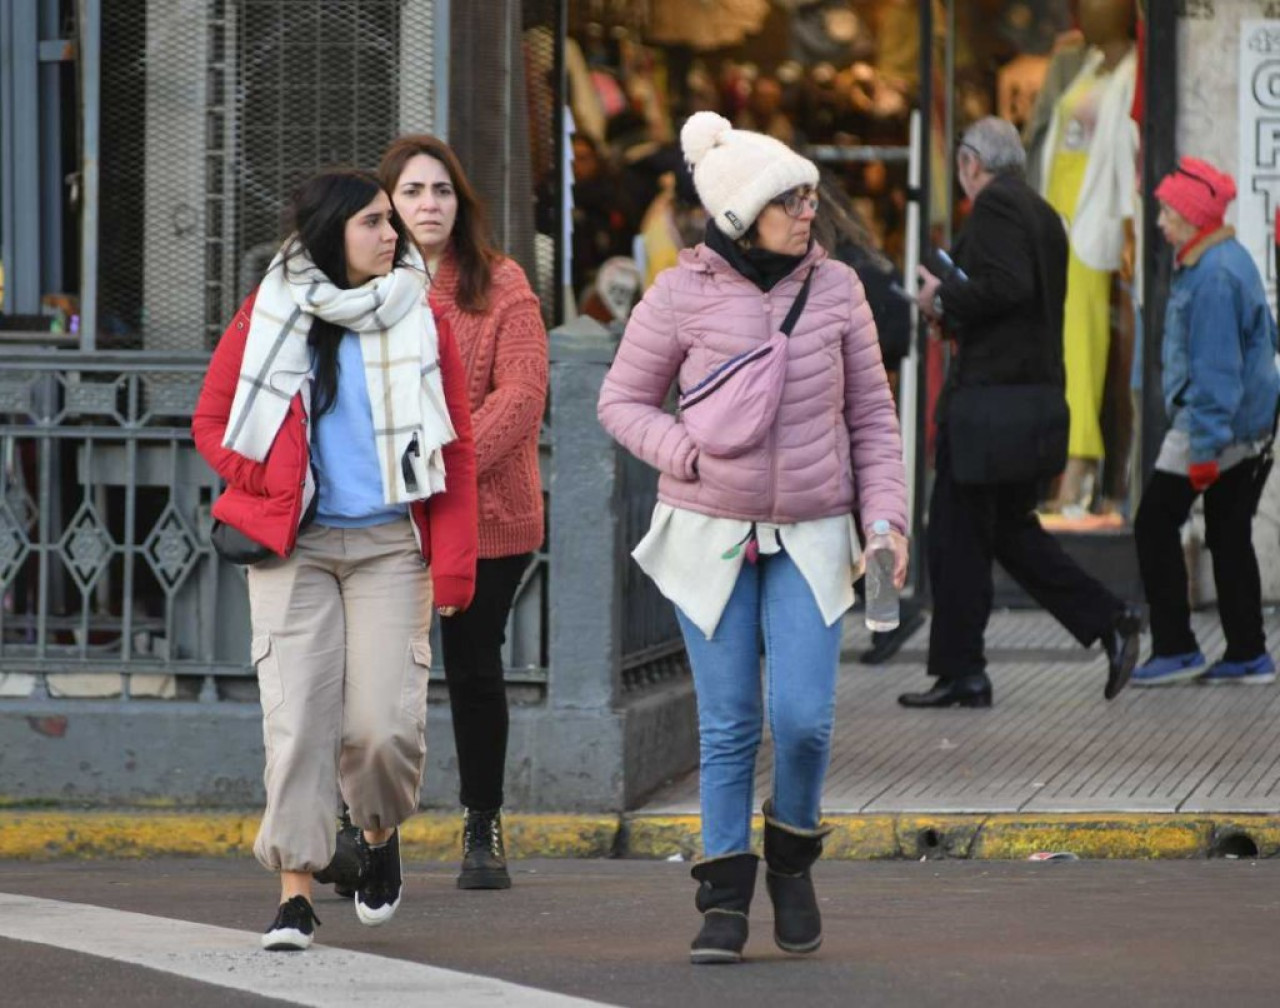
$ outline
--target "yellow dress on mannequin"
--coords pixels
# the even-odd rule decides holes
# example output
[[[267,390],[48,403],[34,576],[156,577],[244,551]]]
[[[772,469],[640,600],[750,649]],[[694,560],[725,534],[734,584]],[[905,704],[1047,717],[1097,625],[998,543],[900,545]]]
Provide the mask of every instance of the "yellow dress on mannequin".
[[[1091,268],[1081,261],[1073,248],[1070,252],[1064,320],[1064,357],[1067,399],[1070,409],[1069,458],[1096,459],[1103,455],[1103,441],[1099,420],[1105,383],[1110,336],[1110,272]],[[1046,199],[1063,216],[1068,228],[1078,204],[1098,112],[1107,76],[1084,72],[1061,98],[1055,114],[1059,117],[1056,148],[1048,154],[1051,159]]]

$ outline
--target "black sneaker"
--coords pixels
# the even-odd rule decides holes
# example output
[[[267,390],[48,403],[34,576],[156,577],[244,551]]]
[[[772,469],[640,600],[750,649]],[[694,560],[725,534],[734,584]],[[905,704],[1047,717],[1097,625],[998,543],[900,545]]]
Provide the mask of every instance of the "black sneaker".
[[[400,901],[402,889],[402,877],[398,833],[396,829],[386,843],[377,847],[370,847],[361,834],[361,844],[369,861],[367,871],[355,897],[356,912],[361,922],[369,926],[378,926],[386,923],[394,916]]]
[[[261,941],[263,949],[270,951],[298,951],[307,949],[313,942],[315,926],[321,923],[309,901],[299,894],[280,905],[274,921],[263,935]]]
[[[506,863],[501,820],[501,810],[481,811],[465,808],[463,830],[463,861],[457,884],[458,889],[510,889],[511,882]]]
[[[360,829],[351,822],[348,812],[344,811],[339,821],[333,859],[323,870],[313,873],[313,879],[323,884],[333,884],[335,894],[342,898],[352,898],[359,887],[367,866],[367,858],[364,845],[360,843]]]

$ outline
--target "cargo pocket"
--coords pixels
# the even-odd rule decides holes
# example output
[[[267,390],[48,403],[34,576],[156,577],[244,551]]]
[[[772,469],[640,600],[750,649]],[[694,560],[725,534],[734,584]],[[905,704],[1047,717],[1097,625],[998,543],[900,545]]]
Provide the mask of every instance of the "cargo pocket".
[[[264,717],[268,718],[282,706],[284,699],[283,684],[279,667],[278,655],[274,653],[272,638],[269,632],[253,636],[251,643],[251,659],[256,671],[262,708]]]
[[[432,656],[429,637],[424,636],[410,641],[407,658],[405,662],[404,675],[401,697],[401,705],[404,712],[412,717],[419,727],[425,726],[429,678]]]

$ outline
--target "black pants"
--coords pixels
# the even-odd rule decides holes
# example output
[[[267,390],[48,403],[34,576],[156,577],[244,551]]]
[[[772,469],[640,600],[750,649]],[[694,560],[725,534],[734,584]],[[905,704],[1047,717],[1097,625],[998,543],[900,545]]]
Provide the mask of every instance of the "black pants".
[[[504,803],[504,777],[509,721],[501,648],[505,642],[505,628],[519,582],[533,554],[478,560],[475,597],[469,609],[440,621],[446,679],[448,685],[460,779],[460,801],[464,807],[480,810],[498,809]]]
[[[1259,657],[1265,650],[1259,569],[1252,542],[1252,517],[1257,504],[1253,460],[1246,460],[1224,472],[1205,493],[1206,544],[1211,553],[1220,617],[1226,641],[1226,660],[1241,661]],[[1135,536],[1141,574],[1150,610],[1150,624],[1153,640],[1153,656],[1184,654],[1198,649],[1191,627],[1187,577],[1180,535],[1197,494],[1187,477],[1155,470],[1146,486],[1135,522]]]
[[[1085,647],[1097,640],[1123,609],[1123,602],[1077,565],[1063,550],[1055,538],[1042,528],[1034,512],[1037,497],[1034,481],[1023,484],[962,485],[953,481],[948,433],[945,424],[938,430],[936,468],[928,531],[928,561],[934,601],[927,672],[943,680],[985,673],[984,636],[993,601],[992,561],[996,559],[1036,602],[1049,612]]]

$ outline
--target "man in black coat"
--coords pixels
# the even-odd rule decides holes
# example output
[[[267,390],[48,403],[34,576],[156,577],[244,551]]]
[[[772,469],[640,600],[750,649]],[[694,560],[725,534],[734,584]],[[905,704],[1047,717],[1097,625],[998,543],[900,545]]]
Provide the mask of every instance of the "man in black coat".
[[[955,448],[947,414],[954,389],[970,386],[1048,385],[1063,390],[1062,334],[1068,255],[1067,239],[1059,216],[1022,178],[1026,157],[1015,129],[1006,121],[990,116],[971,125],[957,149],[957,178],[974,205],[954,247],[955,265],[940,278],[921,266],[918,305],[955,342],[956,350],[939,404],[934,486],[928,525],[928,560],[934,603],[927,668],[937,684],[926,692],[902,694],[898,701],[906,707],[990,707],[993,696],[982,645],[993,599],[991,563],[995,560],[1085,647],[1100,641],[1109,661],[1105,697],[1111,700],[1127,683],[1137,657],[1141,617],[1078,566],[1041,526],[1035,512],[1038,485],[1034,477],[1013,482],[957,481],[953,461]]]

